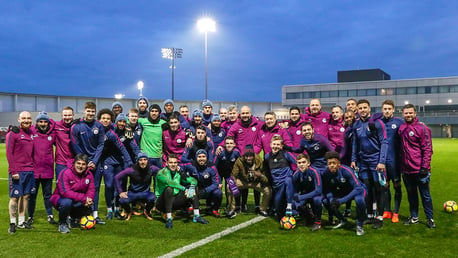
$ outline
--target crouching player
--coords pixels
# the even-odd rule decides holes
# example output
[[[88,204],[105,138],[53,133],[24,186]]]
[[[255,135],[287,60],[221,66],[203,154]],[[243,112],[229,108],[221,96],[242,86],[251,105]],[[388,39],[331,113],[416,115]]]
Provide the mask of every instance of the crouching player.
[[[150,190],[150,188],[153,177],[160,169],[153,165],[150,168],[148,162],[148,157],[146,153],[140,152],[137,157],[137,163],[133,165],[133,166],[122,171],[115,176],[115,185],[120,198],[119,201],[126,214],[125,220],[131,220],[132,212],[130,204],[136,201],[146,202],[146,206],[143,213],[148,220],[154,220],[151,216],[151,210],[154,206],[157,197]],[[123,188],[123,182],[127,182],[127,177],[129,177],[130,184],[128,189]]]
[[[237,159],[233,167],[232,174],[236,182],[237,188],[242,190],[251,188],[255,190],[263,193],[259,214],[262,216],[268,216],[267,210],[271,197],[271,191],[268,178],[264,173],[264,164],[262,158],[257,154],[255,154],[253,145],[249,144],[245,147],[244,154]],[[229,196],[229,210],[227,214],[227,218],[235,218],[236,214],[235,209],[236,206],[234,194],[228,186]]]
[[[336,152],[327,152],[325,156],[327,163],[327,168],[322,176],[323,180],[323,192],[325,196],[323,202],[330,213],[334,213],[341,222],[333,228],[340,228],[346,225],[347,221],[338,210],[340,205],[354,199],[356,204],[357,215],[356,232],[358,236],[364,235],[363,223],[366,217],[366,207],[365,203],[366,189],[365,185],[361,183],[354,173],[352,169],[340,163],[340,155]]]
[[[267,154],[265,158],[266,165],[265,169],[269,172],[272,179],[272,188],[274,195],[273,199],[275,211],[279,220],[283,217],[283,213],[287,216],[292,216],[292,205],[294,193],[294,190],[292,182],[292,176],[293,172],[291,168],[291,164],[296,164],[295,158],[289,153],[282,150],[283,146],[283,139],[278,135],[274,135],[271,140],[271,146],[272,152]],[[284,210],[286,205],[286,211]]]
[[[314,168],[310,166],[310,159],[308,155],[304,154],[299,154],[296,159],[297,163],[298,169],[293,175],[292,179],[295,193],[294,196],[295,205],[296,210],[300,210],[299,207],[303,207],[308,203],[310,203],[312,208],[313,214],[314,223],[310,230],[315,231],[321,229],[322,200],[322,183],[320,173]]]
[[[88,156],[85,154],[77,154],[74,159],[74,162],[72,167],[65,170],[60,174],[56,183],[56,187],[51,199],[52,204],[59,212],[59,223],[58,230],[62,233],[69,233],[70,231],[67,221],[67,217],[70,216],[70,227],[79,227],[79,221],[82,216],[90,215],[95,193],[95,188],[93,176],[88,167]]]
[[[188,208],[191,201],[192,202],[194,215],[193,222],[197,223],[208,224],[208,222],[199,215],[199,200],[196,194],[196,190],[197,180],[189,175],[189,171],[185,171],[178,166],[178,157],[174,154],[170,154],[167,159],[167,166],[159,171],[156,177],[155,184],[155,194],[157,198],[156,207],[158,210],[166,214],[166,228],[173,228],[172,217],[172,211],[177,209]]]
[[[214,166],[208,162],[208,156],[207,152],[203,149],[199,149],[196,153],[196,158],[197,162],[195,164],[196,173],[195,176],[198,181],[198,199],[207,199],[207,208],[210,208],[212,215],[216,217],[220,217],[219,209],[221,205],[222,200],[221,181]]]

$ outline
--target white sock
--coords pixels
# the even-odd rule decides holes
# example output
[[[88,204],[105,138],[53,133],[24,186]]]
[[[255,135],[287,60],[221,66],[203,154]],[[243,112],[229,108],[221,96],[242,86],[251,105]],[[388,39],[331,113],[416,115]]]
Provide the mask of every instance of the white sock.
[[[110,206],[110,208],[107,208],[107,213],[112,213],[112,209],[113,210]]]
[[[10,223],[16,224],[16,218],[10,218]]]
[[[286,209],[292,209],[292,204],[291,203],[287,203],[287,205]]]
[[[167,219],[172,219],[172,213],[166,213]]]
[[[199,209],[194,209],[193,212],[194,212],[194,216],[200,216]]]
[[[377,216],[377,219],[383,221],[383,216]]]
[[[98,218],[98,211],[93,211],[93,216],[94,218]]]
[[[25,222],[25,216],[18,216],[18,223],[19,225]]]

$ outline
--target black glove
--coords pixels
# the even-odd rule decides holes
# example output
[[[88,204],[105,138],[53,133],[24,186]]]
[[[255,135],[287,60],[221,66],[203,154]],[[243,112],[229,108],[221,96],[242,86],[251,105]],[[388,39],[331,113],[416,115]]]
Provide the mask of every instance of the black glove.
[[[426,168],[422,167],[420,169],[419,176],[420,178],[424,178],[428,176],[429,172],[430,171]]]
[[[375,123],[371,122],[370,123],[369,121],[368,126],[371,132],[372,131],[376,131],[376,128]]]
[[[134,138],[134,133],[130,127],[128,129],[126,126],[125,134],[124,134],[127,139],[131,139]]]
[[[20,132],[20,130],[18,126],[10,125],[9,126],[7,132],[11,132],[10,131],[16,134]]]
[[[292,150],[292,148],[291,147],[287,145],[283,145],[283,148],[282,149],[286,151],[291,152]]]
[[[337,210],[339,208],[340,204],[340,202],[336,199],[332,199],[331,201],[331,205],[330,203],[332,209]]]

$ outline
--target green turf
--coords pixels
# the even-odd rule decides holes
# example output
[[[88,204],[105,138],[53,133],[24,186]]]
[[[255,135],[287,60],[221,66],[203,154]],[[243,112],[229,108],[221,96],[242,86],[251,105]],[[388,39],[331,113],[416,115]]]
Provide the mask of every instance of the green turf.
[[[311,232],[299,222],[296,229],[289,231],[280,230],[277,222],[269,218],[247,228],[243,229],[197,249],[187,252],[182,256],[213,257],[264,257],[303,257],[307,256],[346,257],[352,256],[429,257],[456,257],[455,245],[458,240],[458,215],[445,214],[442,210],[442,203],[447,200],[458,200],[458,176],[455,170],[458,165],[458,140],[442,139],[434,139],[434,148],[431,189],[434,205],[437,228],[433,230],[427,228],[424,224],[405,226],[401,223],[395,224],[387,221],[382,229],[374,230],[365,225],[366,235],[358,238],[353,229],[341,230],[331,230],[325,228],[318,232]],[[86,231],[75,229],[69,234],[63,235],[58,232],[56,226],[50,225],[46,222],[41,195],[37,201],[35,229],[28,231],[20,230],[14,235],[8,235],[8,211],[7,180],[0,180],[0,220],[0,257],[106,257],[110,256],[153,257],[166,253],[253,218],[255,215],[240,215],[233,220],[205,217],[210,221],[210,225],[199,225],[176,218],[173,230],[166,230],[162,220],[157,215],[153,221],[148,221],[141,216],[135,217],[130,221],[110,221],[106,226],[99,226],[94,230]],[[4,143],[0,147],[0,178],[7,178],[7,168]],[[401,208],[402,220],[408,215],[408,203],[404,192]],[[420,206],[420,220],[424,223],[424,214]],[[102,218],[105,214],[104,207],[100,207]]]

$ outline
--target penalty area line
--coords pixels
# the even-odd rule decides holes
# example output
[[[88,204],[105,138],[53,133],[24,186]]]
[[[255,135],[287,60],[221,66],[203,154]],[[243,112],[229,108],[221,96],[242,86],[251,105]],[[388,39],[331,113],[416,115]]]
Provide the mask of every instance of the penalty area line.
[[[196,242],[190,244],[180,248],[161,256],[158,257],[162,258],[166,258],[175,257],[184,253],[191,250],[209,243],[222,237],[228,235],[251,225],[259,222],[267,218],[268,217],[259,216],[243,223],[237,225],[226,229],[218,233],[216,233]]]

